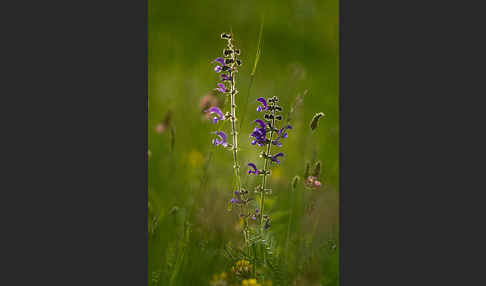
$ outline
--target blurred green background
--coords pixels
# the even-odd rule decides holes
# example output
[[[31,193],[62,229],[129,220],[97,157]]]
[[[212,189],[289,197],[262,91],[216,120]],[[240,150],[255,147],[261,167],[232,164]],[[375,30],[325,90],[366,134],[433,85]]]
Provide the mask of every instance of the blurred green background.
[[[255,98],[279,96],[286,115],[298,94],[306,93],[302,104],[297,107],[291,122],[293,128],[280,151],[286,153],[280,166],[274,169],[269,181],[274,193],[268,200],[267,209],[273,218],[271,230],[281,273],[273,278],[273,285],[338,285],[339,219],[339,148],[338,80],[339,68],[338,0],[313,1],[307,0],[282,1],[168,1],[148,0],[148,16],[149,112],[148,116],[149,144],[149,285],[209,285],[212,275],[230,271],[233,261],[226,256],[224,249],[228,244],[235,249],[241,246],[242,240],[236,213],[227,211],[227,204],[232,196],[232,153],[211,145],[215,127],[203,114],[203,100],[218,100],[224,112],[230,109],[222,96],[212,93],[219,78],[210,62],[220,55],[226,43],[219,38],[222,32],[233,31],[236,45],[241,49],[242,66],[236,79],[238,115],[241,121],[240,138],[240,156],[242,180],[247,189],[253,189],[257,182],[246,173],[248,162],[260,162],[257,156],[260,150],[251,145],[248,136],[254,125],[252,121],[262,116],[256,110]],[[289,185],[295,175],[303,176],[306,161],[311,162],[321,160],[324,168],[320,178],[324,185],[318,190],[304,190],[301,180],[297,189],[292,192]],[[262,19],[264,19],[262,52],[250,90],[250,75],[255,58]],[[312,133],[308,125],[316,112],[324,112],[326,116],[320,120],[318,128]],[[221,126],[229,134],[229,122]],[[169,112],[171,118],[163,123]]]

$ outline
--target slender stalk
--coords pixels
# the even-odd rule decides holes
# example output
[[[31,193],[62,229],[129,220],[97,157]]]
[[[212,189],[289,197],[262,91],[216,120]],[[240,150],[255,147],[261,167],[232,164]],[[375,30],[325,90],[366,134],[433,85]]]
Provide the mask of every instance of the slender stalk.
[[[231,116],[232,140],[233,165],[233,166],[237,189],[239,192],[241,188],[241,182],[239,168],[240,168],[237,155],[238,149],[238,133],[236,127],[236,104],[235,97],[236,93],[235,84],[236,73],[235,72],[236,59],[234,51],[231,55],[232,62],[231,66],[231,70],[229,72],[229,76],[231,80],[230,83],[230,89],[231,111]],[[231,50],[235,50],[232,42],[232,38],[228,40],[228,48]]]
[[[236,94],[235,85],[235,74],[231,71],[229,74],[232,79],[231,82],[230,92],[231,100],[231,115],[232,137],[232,141],[233,164],[234,174],[236,179],[236,183],[238,191],[241,189],[241,182],[239,168],[240,168],[237,155],[238,149],[238,133],[236,129],[236,113],[235,92]]]
[[[233,167],[234,177],[236,181],[236,187],[238,191],[241,191],[241,186],[240,167],[238,159],[238,132],[236,126],[236,120],[237,122],[236,114],[236,103],[235,96],[237,92],[235,88],[235,84],[236,72],[235,68],[236,64],[236,56],[234,51],[231,55],[232,62],[231,66],[231,70],[229,71],[230,83],[230,89],[231,119],[230,117],[231,123],[232,145],[233,163]],[[250,252],[249,243],[249,239],[248,224],[247,219],[245,218],[243,230],[243,234],[246,246],[248,249],[249,254]],[[232,42],[232,38],[228,40],[228,48],[231,50],[236,50]],[[241,207],[240,211],[245,211],[245,207]]]
[[[264,212],[264,205],[267,177],[269,168],[268,163],[269,165],[269,160],[274,131],[275,125],[275,110],[276,109],[272,108],[272,115],[273,115],[269,138],[269,143],[268,141],[266,152],[266,156],[264,156],[264,167],[263,171],[264,171],[263,175],[261,191],[261,196],[260,200],[261,204],[260,209],[261,214],[260,219],[260,224],[261,234],[263,238],[263,236],[265,227],[263,218]],[[267,250],[263,249],[263,265],[266,265],[266,251]],[[265,276],[262,276],[263,281],[265,280]],[[274,106],[273,102],[271,105]]]
[[[271,143],[273,139],[273,135],[274,133],[273,129],[275,125],[275,110],[272,110],[272,114],[274,115],[272,121],[272,128],[270,132],[269,139],[270,140],[268,144],[267,145],[266,155],[264,158],[264,167],[263,172],[264,172],[262,181],[261,196],[260,200],[261,202],[260,210],[261,214],[260,221],[260,227],[263,234],[264,226],[263,218],[265,193],[267,180],[269,159],[271,148]]]

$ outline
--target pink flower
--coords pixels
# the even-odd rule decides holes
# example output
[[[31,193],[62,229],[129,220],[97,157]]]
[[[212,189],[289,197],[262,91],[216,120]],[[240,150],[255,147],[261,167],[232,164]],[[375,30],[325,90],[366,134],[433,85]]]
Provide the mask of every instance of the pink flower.
[[[319,181],[318,181],[317,177],[313,176],[309,176],[304,182],[304,185],[308,188],[315,189],[319,189],[322,185],[323,184]]]
[[[157,124],[155,128],[155,132],[159,134],[163,133],[165,131],[165,127],[163,123],[158,123],[160,124]]]

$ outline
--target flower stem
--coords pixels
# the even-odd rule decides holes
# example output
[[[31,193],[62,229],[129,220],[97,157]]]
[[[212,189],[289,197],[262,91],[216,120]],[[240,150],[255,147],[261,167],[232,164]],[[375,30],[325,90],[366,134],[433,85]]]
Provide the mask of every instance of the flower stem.
[[[240,167],[238,161],[237,155],[238,149],[238,133],[236,129],[236,125],[235,123],[237,119],[236,116],[236,105],[235,96],[236,92],[235,85],[235,77],[236,75],[234,69],[236,59],[235,57],[235,53],[232,53],[231,58],[233,61],[232,68],[229,72],[229,76],[231,79],[230,89],[231,111],[232,142],[233,164],[234,173],[236,181],[237,190],[240,191],[241,187],[241,182],[239,169]],[[228,41],[228,46],[232,51],[234,48],[231,38]]]
[[[233,165],[234,176],[236,183],[236,187],[239,192],[241,191],[240,167],[238,159],[238,133],[236,127],[236,105],[235,94],[236,96],[235,82],[236,72],[235,74],[236,59],[234,51],[231,55],[232,62],[231,69],[229,72],[229,76],[231,80],[230,85],[231,123],[232,133],[232,143]],[[243,234],[246,246],[249,252],[249,240],[248,223],[245,217],[243,230]],[[228,48],[233,51],[235,47],[233,47],[232,38],[228,40]]]
[[[260,212],[261,210],[260,224],[262,232],[263,234],[264,226],[263,218],[264,206],[265,192],[266,188],[267,178],[269,168],[268,163],[269,165],[269,159],[271,148],[272,141],[274,132],[273,129],[275,125],[275,116],[273,116],[272,122],[272,126],[269,137],[270,139],[269,143],[267,145],[266,155],[264,159],[264,166],[263,173],[264,171],[262,182],[261,192],[261,196],[260,203],[261,201]],[[275,115],[275,111],[273,109],[272,111],[273,115]]]
[[[260,203],[261,201],[260,210],[261,214],[260,219],[260,226],[262,238],[264,233],[265,226],[263,218],[264,212],[264,205],[267,177],[269,168],[268,163],[269,165],[269,160],[271,148],[273,137],[275,125],[275,110],[276,109],[272,108],[272,114],[273,114],[271,129],[270,130],[269,141],[267,145],[266,155],[264,161],[264,167],[263,171],[264,171],[262,182],[261,193]],[[263,265],[266,265],[266,249],[263,249]],[[274,104],[272,103],[272,107],[273,107]],[[264,281],[264,276],[262,278]]]

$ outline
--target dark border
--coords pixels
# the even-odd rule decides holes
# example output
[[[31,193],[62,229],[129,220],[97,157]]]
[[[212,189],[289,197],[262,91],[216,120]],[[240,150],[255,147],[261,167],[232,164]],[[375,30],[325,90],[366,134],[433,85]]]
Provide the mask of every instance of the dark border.
[[[13,113],[1,121],[9,126],[2,136],[2,141],[10,145],[2,148],[7,154],[1,158],[6,165],[2,177],[2,193],[13,198],[2,198],[2,211],[12,208],[1,217],[9,221],[2,230],[2,256],[5,267],[0,278],[0,285],[46,284],[51,285],[148,285],[147,260],[147,63],[147,1],[87,1],[63,3],[45,2],[3,10],[12,17],[7,33],[3,33],[2,45],[9,50],[3,54],[13,62],[3,61],[2,68],[6,68],[2,88],[7,87],[3,97],[17,102],[1,105]]]

